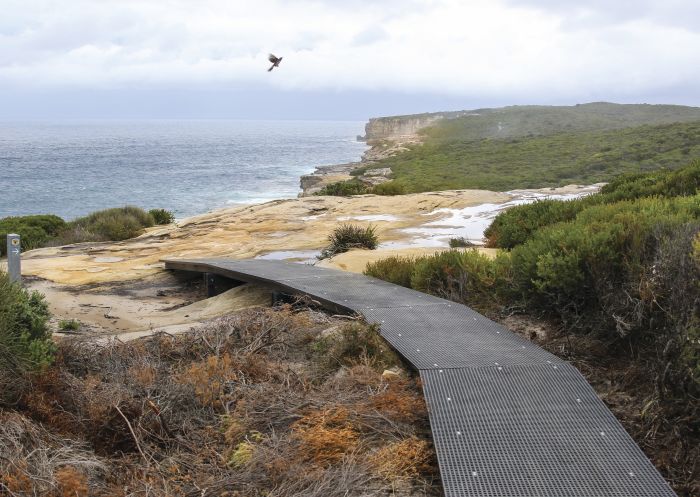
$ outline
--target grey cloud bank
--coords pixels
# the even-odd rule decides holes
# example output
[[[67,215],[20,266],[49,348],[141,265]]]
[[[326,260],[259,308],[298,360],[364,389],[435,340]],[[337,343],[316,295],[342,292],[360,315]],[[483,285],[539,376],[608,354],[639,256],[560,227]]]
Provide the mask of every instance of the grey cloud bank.
[[[363,119],[370,115],[527,103],[557,104],[601,100],[700,105],[698,52],[700,48],[700,5],[695,1],[555,2],[551,0],[362,2],[259,0],[252,9],[249,2],[213,0],[192,1],[78,0],[4,0],[0,28],[0,119],[63,117],[190,117]],[[268,75],[266,57],[269,50],[285,57],[280,70]]]

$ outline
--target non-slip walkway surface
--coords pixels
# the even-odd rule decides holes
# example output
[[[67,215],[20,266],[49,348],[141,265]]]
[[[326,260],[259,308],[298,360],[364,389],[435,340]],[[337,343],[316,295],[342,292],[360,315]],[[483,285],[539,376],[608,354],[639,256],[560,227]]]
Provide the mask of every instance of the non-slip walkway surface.
[[[446,497],[668,497],[676,495],[583,377],[573,366],[465,306],[368,277],[326,268],[277,261],[213,259],[166,260],[167,269],[212,273],[239,281],[260,283],[290,293],[305,294],[332,309],[363,314],[369,322],[379,322],[382,336],[420,372]]]

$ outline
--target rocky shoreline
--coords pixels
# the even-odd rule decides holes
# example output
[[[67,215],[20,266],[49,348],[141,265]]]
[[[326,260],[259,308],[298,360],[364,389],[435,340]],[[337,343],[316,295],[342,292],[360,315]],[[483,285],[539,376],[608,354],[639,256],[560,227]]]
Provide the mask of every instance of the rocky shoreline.
[[[371,169],[360,175],[351,174],[357,170],[404,151],[410,146],[421,142],[419,131],[440,120],[452,118],[463,114],[463,112],[452,112],[450,113],[436,113],[406,116],[371,118],[365,126],[365,136],[358,136],[358,140],[365,141],[370,148],[363,153],[360,161],[343,164],[320,166],[311,174],[302,176],[300,180],[300,186],[302,190],[298,197],[303,197],[315,194],[327,185],[355,178],[371,186],[379,184],[390,180],[391,170],[387,168]]]

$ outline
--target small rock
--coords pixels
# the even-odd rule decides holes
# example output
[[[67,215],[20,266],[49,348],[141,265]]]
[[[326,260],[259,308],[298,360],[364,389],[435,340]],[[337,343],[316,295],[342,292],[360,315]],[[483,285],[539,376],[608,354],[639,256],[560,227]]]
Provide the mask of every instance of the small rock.
[[[392,367],[392,368],[384,370],[382,374],[382,377],[387,380],[391,380],[396,379],[401,377],[401,372],[400,368],[396,367]]]

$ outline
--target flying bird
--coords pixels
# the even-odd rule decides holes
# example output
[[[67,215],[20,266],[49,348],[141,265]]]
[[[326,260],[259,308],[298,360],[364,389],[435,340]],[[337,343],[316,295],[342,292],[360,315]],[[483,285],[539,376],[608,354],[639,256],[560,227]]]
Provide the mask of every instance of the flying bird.
[[[275,67],[279,67],[279,65],[284,57],[277,57],[273,54],[269,54],[268,59],[272,64],[272,65],[268,70],[268,72],[272,71]]]

